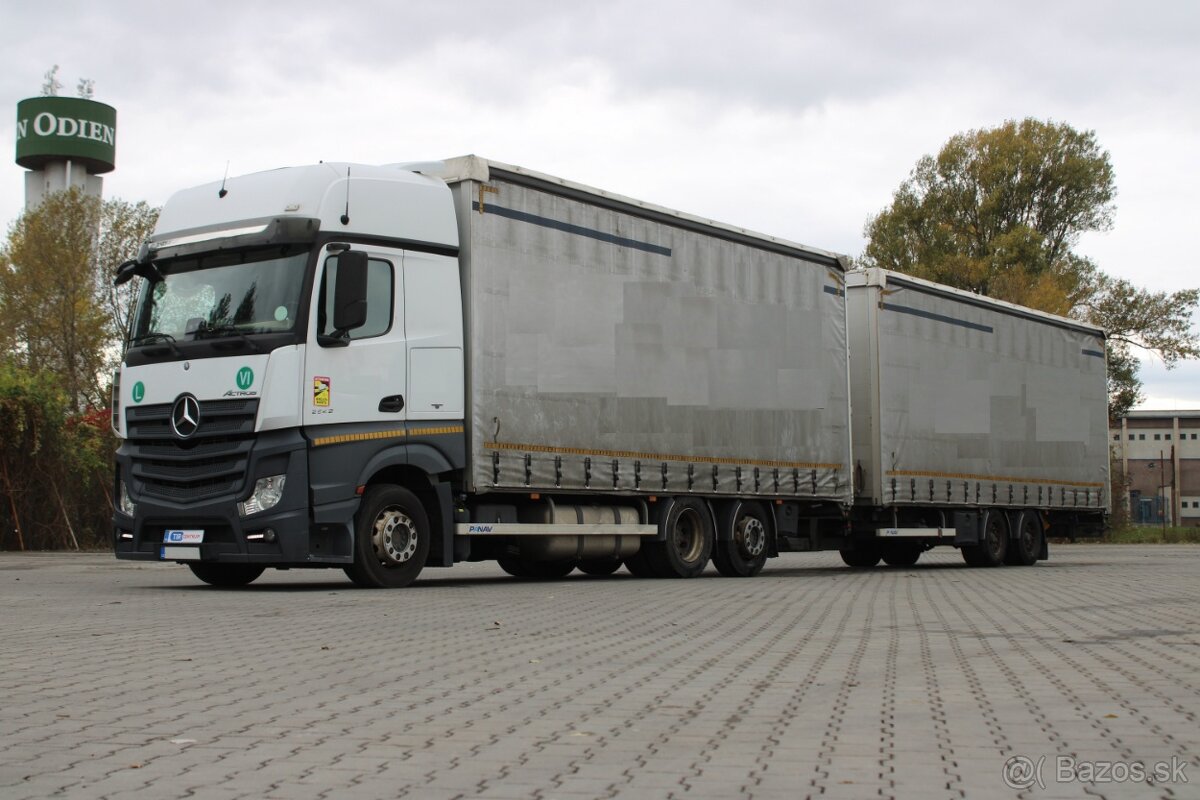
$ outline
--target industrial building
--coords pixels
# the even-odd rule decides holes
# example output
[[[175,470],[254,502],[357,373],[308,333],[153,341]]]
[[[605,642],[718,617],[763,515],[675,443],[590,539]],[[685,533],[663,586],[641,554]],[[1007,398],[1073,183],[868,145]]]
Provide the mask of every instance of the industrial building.
[[[1119,428],[1111,429],[1110,434],[1115,457],[1113,477],[1124,476],[1126,487],[1124,498],[1132,523],[1200,526],[1200,410],[1183,411],[1133,411],[1121,418]]]

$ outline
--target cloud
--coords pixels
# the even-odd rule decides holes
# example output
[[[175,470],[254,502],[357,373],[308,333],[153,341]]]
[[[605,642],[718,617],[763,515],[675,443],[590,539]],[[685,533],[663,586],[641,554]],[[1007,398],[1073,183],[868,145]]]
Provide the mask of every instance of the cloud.
[[[106,179],[106,194],[161,203],[176,189],[234,174],[324,159],[383,163],[476,153],[852,256],[861,251],[863,222],[881,209],[921,155],[934,152],[955,133],[1030,115],[1093,130],[1112,155],[1119,192],[1115,229],[1083,238],[1080,248],[1106,270],[1159,290],[1197,284],[1190,228],[1195,204],[1184,176],[1200,172],[1200,88],[1188,76],[1200,74],[1200,5],[1178,2],[1138,8],[1123,2],[1009,2],[1002,6],[955,2],[661,2],[385,2],[256,4],[219,1],[189,6],[144,2],[28,4],[7,8],[0,36],[0,106],[37,94],[43,72],[58,61],[66,94],[80,75],[95,79],[97,98],[118,108],[118,169]],[[10,162],[0,169],[0,219],[13,220],[23,201],[22,171]],[[0,149],[13,150],[12,127],[0,128]]]

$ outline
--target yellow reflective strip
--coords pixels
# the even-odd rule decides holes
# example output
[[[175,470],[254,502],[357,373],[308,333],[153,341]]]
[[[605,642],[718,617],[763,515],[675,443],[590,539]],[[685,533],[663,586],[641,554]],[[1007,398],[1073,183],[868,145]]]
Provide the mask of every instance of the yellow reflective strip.
[[[373,432],[356,433],[314,438],[313,445],[317,447],[345,443],[427,435],[461,434],[464,430],[462,425],[425,428],[420,428],[408,430],[402,429]]]
[[[1104,483],[1075,482],[1038,478],[1023,478],[1003,476],[996,476],[928,471],[891,470],[884,473],[890,476],[943,478],[997,482],[1024,483],[1086,488],[1104,488]]]

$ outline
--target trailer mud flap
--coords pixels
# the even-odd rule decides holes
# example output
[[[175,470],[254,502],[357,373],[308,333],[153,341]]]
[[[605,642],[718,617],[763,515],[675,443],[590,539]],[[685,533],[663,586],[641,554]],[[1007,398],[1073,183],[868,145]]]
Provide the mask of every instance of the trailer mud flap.
[[[981,515],[977,512],[969,511],[956,511],[953,516],[955,532],[954,544],[958,546],[978,544],[980,538]]]

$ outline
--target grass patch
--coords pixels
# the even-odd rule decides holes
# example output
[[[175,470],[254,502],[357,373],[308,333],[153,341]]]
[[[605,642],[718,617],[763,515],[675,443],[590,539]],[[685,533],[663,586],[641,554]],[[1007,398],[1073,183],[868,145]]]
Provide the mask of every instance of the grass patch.
[[[1155,525],[1143,525],[1109,529],[1101,541],[1112,543],[1123,544],[1180,544],[1187,543],[1200,544],[1200,527],[1169,527],[1165,528]]]

